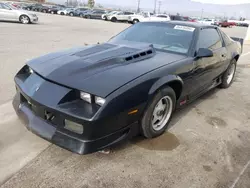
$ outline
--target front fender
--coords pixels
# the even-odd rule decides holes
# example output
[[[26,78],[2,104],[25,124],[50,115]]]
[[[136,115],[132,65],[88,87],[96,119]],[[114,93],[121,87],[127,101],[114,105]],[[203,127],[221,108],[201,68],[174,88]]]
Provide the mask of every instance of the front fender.
[[[153,95],[156,91],[164,85],[171,82],[176,81],[177,81],[181,83],[181,85],[183,85],[183,81],[182,80],[179,76],[175,75],[170,75],[162,77],[155,82],[151,87],[148,94],[149,96]]]

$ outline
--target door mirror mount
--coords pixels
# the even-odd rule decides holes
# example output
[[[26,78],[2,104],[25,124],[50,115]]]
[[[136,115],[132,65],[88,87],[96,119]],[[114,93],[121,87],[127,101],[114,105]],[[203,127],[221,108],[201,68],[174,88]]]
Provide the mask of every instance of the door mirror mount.
[[[213,55],[213,54],[212,50],[211,50],[207,48],[199,48],[196,54],[197,59],[198,58],[207,57],[212,57]]]

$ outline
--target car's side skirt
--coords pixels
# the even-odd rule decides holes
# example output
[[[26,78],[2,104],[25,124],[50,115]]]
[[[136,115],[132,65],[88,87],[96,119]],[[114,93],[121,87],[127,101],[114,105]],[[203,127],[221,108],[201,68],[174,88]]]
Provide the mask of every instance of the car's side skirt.
[[[176,108],[181,108],[194,101],[206,93],[210,90],[218,86],[222,83],[222,76],[219,76],[219,77],[213,80],[211,84],[200,92],[193,96],[185,96],[183,97],[179,100],[177,102]]]

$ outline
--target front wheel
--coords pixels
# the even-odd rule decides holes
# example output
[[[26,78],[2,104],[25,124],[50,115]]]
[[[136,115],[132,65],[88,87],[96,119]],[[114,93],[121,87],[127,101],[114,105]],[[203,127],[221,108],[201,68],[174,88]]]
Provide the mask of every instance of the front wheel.
[[[135,24],[139,22],[139,20],[138,19],[134,19],[133,22],[133,24]]]
[[[222,82],[220,86],[222,88],[226,88],[231,87],[229,86],[233,83],[234,75],[235,77],[236,67],[236,63],[237,65],[236,59],[233,59],[230,64],[229,66],[222,76]]]
[[[72,12],[68,14],[71,16],[75,16],[74,15]]]
[[[165,87],[157,92],[150,103],[149,104],[145,112],[141,121],[141,126],[142,134],[147,138],[153,138],[159,136],[164,133],[167,128],[172,116],[172,114],[175,108],[176,101],[176,97],[175,93],[173,89],[169,87]]]
[[[22,24],[26,24],[30,23],[30,18],[26,15],[21,15],[19,19],[19,20]]]

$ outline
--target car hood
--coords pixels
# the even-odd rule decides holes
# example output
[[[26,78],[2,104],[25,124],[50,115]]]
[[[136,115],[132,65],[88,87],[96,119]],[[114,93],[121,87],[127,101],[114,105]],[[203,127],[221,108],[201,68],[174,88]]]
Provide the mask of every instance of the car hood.
[[[186,57],[186,56],[163,52],[156,52],[149,44],[125,42],[124,44],[107,43],[76,48],[71,49],[49,54],[32,60],[27,63],[35,72],[46,79],[65,86],[87,92],[98,96],[105,97],[123,85],[151,71],[167,64],[177,61]],[[147,54],[151,50],[152,54]],[[144,55],[139,57],[138,54]]]

